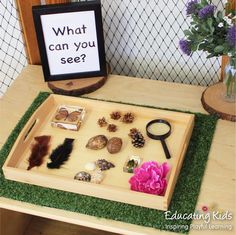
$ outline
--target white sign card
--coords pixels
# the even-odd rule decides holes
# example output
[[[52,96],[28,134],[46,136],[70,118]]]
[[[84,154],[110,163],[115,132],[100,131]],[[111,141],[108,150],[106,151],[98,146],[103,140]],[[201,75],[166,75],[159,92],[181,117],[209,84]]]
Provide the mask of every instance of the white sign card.
[[[101,76],[106,76],[106,67],[103,36],[100,1],[94,1],[92,2],[82,2],[66,4],[42,6],[33,7],[33,12],[39,47],[44,74],[46,81],[64,80],[68,79]]]

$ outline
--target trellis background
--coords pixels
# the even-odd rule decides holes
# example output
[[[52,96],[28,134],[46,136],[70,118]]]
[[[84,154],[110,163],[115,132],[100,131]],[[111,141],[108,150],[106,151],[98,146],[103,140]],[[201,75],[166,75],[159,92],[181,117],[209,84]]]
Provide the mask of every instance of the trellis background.
[[[119,74],[157,80],[199,85],[211,85],[220,79],[220,58],[206,59],[206,54],[202,53],[196,53],[191,57],[183,55],[178,47],[178,42],[183,36],[183,30],[188,28],[189,24],[189,20],[185,14],[185,5],[188,0],[101,0],[102,4],[105,44],[107,60],[111,66],[113,74]],[[27,63],[26,57],[14,0],[1,0],[0,5],[0,95],[2,95]],[[213,2],[219,9],[223,9],[223,4],[224,0],[213,0]]]

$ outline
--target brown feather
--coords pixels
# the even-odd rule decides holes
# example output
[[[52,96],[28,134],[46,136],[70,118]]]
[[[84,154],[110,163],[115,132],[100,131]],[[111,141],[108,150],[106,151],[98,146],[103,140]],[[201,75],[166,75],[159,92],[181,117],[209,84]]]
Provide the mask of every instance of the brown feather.
[[[31,154],[28,161],[29,161],[29,165],[27,169],[28,170],[29,170],[36,166],[40,166],[43,162],[43,158],[48,154],[49,148],[49,144],[51,137],[52,136],[48,136],[44,135],[42,136],[38,136],[34,138],[35,142],[32,146],[31,150]]]

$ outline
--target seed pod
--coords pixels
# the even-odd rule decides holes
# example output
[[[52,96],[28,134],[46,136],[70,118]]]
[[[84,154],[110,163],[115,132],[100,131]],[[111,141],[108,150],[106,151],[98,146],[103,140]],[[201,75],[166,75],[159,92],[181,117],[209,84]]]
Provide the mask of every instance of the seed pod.
[[[125,123],[132,123],[134,121],[135,115],[133,113],[129,112],[125,114],[124,115],[122,119],[122,122]]]
[[[107,126],[108,123],[107,122],[105,118],[106,117],[103,117],[98,119],[97,124],[101,127]]]
[[[114,124],[109,124],[107,128],[108,131],[111,132],[116,132],[117,130],[117,126]]]
[[[111,118],[115,120],[116,120],[120,119],[121,115],[122,114],[118,111],[114,111],[116,112],[112,112],[110,115]]]
[[[95,136],[89,139],[88,143],[86,144],[86,148],[87,148],[91,149],[96,150],[104,148],[107,144],[108,140],[106,137],[107,136],[102,135],[98,135],[96,136]]]

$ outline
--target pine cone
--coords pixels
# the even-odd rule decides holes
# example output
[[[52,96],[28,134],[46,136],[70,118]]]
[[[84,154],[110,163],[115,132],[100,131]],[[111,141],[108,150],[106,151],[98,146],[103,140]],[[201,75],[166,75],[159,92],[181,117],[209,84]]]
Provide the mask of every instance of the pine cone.
[[[117,130],[117,126],[114,124],[109,124],[107,128],[108,131],[111,132],[116,132]]]
[[[145,144],[145,140],[142,134],[140,133],[142,132],[138,132],[134,134],[132,138],[132,143],[134,147],[138,148],[142,148]]]
[[[132,139],[133,137],[136,133],[141,132],[136,128],[132,128],[131,130],[130,128],[130,133],[128,134]]]
[[[99,119],[98,120],[97,122],[100,127],[102,127],[107,126],[107,122],[105,118],[106,117],[103,117]]]
[[[122,122],[127,123],[132,123],[133,122],[135,117],[133,113],[129,112],[130,113],[127,113],[123,116],[122,121]]]
[[[110,115],[111,119],[118,120],[120,119],[121,115],[122,114],[118,111],[114,112],[113,111]]]
[[[104,159],[101,159],[97,160],[96,164],[97,164],[101,171],[108,170],[111,168],[115,167],[115,165],[113,163],[109,162]]]

